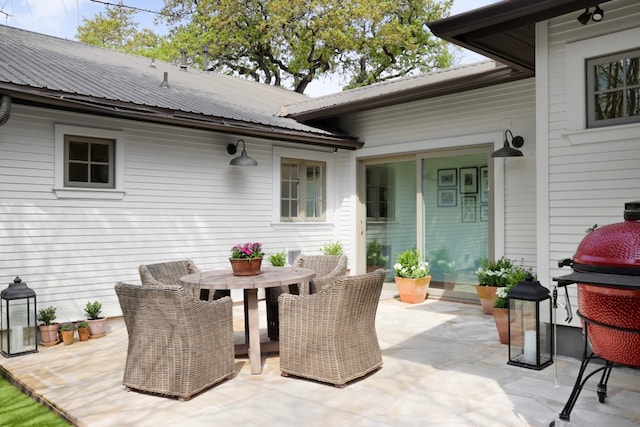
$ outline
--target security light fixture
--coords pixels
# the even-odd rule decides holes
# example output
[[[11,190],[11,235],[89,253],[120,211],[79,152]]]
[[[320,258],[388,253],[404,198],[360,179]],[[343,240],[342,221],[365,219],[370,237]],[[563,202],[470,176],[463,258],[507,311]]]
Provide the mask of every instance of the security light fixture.
[[[524,155],[521,151],[511,147],[507,135],[511,135],[511,144],[513,147],[520,148],[523,146],[524,141],[523,137],[519,136],[514,137],[511,131],[508,128],[505,132],[504,143],[503,147],[495,151],[491,155],[491,157],[521,157]]]
[[[240,139],[234,144],[228,144],[227,149],[228,154],[232,155],[236,153],[238,146],[241,142],[243,147],[242,150],[241,155],[231,160],[229,164],[236,166],[257,166],[258,162],[254,159],[248,156],[246,151],[245,144],[244,140]]]
[[[592,20],[596,22],[598,22],[602,20],[604,16],[604,11],[599,7],[601,6],[597,5],[594,10],[594,11],[592,15]]]
[[[591,13],[588,8],[576,19],[583,25],[586,25],[589,20],[591,17]]]
[[[596,22],[600,22],[604,16],[604,11],[598,4],[594,9],[593,13],[590,12],[590,8],[585,8],[585,10],[577,19],[582,25],[586,25],[590,19]]]

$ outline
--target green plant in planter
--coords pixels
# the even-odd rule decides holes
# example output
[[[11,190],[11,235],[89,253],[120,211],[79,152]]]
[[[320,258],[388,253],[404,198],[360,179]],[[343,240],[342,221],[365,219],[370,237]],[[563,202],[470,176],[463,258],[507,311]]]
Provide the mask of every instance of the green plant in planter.
[[[81,321],[79,322],[78,323],[78,329],[82,329],[90,327],[87,321]]]
[[[493,304],[494,308],[508,308],[508,299],[507,295],[509,291],[519,283],[525,280],[528,275],[532,276],[533,280],[537,280],[536,275],[534,275],[532,269],[514,265],[508,275],[508,281],[506,285],[498,288],[496,291],[496,298]]]
[[[341,242],[337,240],[338,241],[331,241],[326,243],[321,249],[324,255],[342,255],[343,253],[343,246]]]
[[[384,255],[384,246],[376,239],[374,239],[367,244],[367,266],[377,266],[386,267],[388,261],[388,257]]]
[[[101,308],[102,306],[100,302],[96,301],[92,302],[90,300],[86,305],[84,310],[86,314],[88,319],[93,320],[98,319],[100,318]]]
[[[60,330],[63,331],[73,331],[74,329],[74,325],[71,323],[64,323],[60,326]]]
[[[503,287],[510,283],[510,276],[512,273],[514,266],[513,261],[503,256],[500,259],[493,261],[486,259],[481,260],[481,266],[476,272],[478,282],[480,286],[490,286]]]
[[[429,264],[423,260],[420,251],[416,249],[410,249],[398,254],[394,268],[395,276],[403,278],[407,278],[416,279],[425,277],[429,275]]]
[[[38,321],[42,322],[43,325],[52,325],[54,320],[56,319],[56,308],[52,306],[50,306],[39,310],[37,317]]]
[[[282,267],[286,265],[287,257],[287,253],[283,249],[283,251],[275,253],[269,254],[268,259],[271,265],[275,267]]]

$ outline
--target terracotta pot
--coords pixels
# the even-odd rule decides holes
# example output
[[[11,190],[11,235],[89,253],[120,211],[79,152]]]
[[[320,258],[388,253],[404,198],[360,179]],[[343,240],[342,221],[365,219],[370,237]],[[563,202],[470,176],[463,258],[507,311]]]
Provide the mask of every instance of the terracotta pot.
[[[62,338],[64,345],[71,345],[74,341],[74,335],[75,331],[71,330],[69,331],[61,331]]]
[[[431,276],[426,276],[426,277],[418,279],[395,277],[395,282],[399,291],[401,302],[416,304],[425,301],[428,295],[427,291],[431,280]]]
[[[98,338],[102,337],[107,333],[105,332],[107,317],[103,317],[98,319],[88,319],[87,322],[89,323],[90,333],[90,338]]]
[[[497,308],[493,307],[492,311],[494,319],[499,336],[500,342],[503,344],[509,344],[508,316],[508,308]]]
[[[484,314],[492,314],[493,305],[496,298],[496,292],[499,287],[493,286],[489,286],[477,285],[476,289],[482,308]]]
[[[90,328],[88,327],[84,328],[80,328],[76,329],[78,330],[79,341],[86,341],[89,339],[90,333]]]
[[[56,323],[51,325],[39,325],[40,339],[40,344],[46,346],[50,346],[55,345],[59,342],[58,331],[58,326],[60,326]]]
[[[239,276],[245,276],[256,275],[260,274],[260,270],[262,261],[262,257],[258,258],[248,259],[238,258],[240,259],[231,258],[229,259],[234,275]]]

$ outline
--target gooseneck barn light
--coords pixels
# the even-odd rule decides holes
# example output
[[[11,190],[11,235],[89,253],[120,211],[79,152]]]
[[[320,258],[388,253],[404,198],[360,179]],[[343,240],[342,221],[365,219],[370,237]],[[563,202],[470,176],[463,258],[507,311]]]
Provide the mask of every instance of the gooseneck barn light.
[[[240,139],[234,144],[228,144],[227,149],[228,154],[236,154],[237,150],[239,144],[242,143],[242,150],[241,155],[231,160],[229,164],[236,166],[257,166],[258,162],[254,159],[248,156],[246,151],[245,144],[244,140]]]
[[[507,129],[504,134],[504,143],[503,147],[495,151],[491,155],[491,157],[522,157],[523,153],[516,148],[521,148],[524,143],[523,137],[519,136],[514,137],[511,131]],[[511,144],[514,148],[511,147],[508,138],[509,134],[511,138]]]

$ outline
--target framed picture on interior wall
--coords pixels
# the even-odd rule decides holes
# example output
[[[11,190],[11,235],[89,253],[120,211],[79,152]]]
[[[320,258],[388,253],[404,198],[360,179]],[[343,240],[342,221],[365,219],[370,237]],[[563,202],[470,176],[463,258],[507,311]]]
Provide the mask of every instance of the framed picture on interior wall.
[[[457,168],[451,169],[438,169],[438,187],[457,187]]]
[[[480,203],[488,203],[488,190],[489,184],[488,169],[487,165],[480,168]]]
[[[478,191],[478,183],[477,179],[478,169],[477,167],[468,167],[464,168],[460,168],[460,194],[476,194]]]
[[[476,196],[462,196],[461,200],[462,218],[462,222],[476,222]]]
[[[480,211],[480,221],[488,222],[488,205],[484,204],[481,204],[479,209]]]
[[[453,207],[457,206],[457,188],[452,188],[450,189],[438,189],[438,198],[437,207]]]

